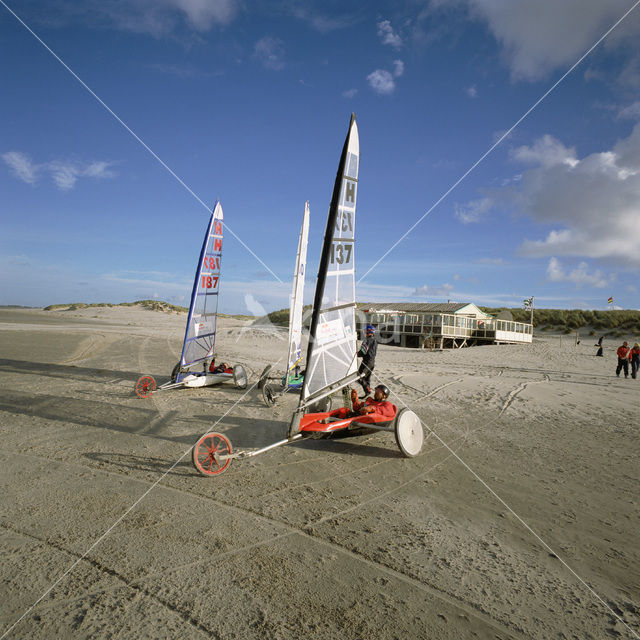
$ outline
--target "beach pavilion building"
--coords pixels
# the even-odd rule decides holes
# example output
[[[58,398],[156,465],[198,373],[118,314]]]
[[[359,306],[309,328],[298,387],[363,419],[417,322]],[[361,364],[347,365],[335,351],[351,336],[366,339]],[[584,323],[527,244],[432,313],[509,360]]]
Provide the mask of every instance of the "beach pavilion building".
[[[363,335],[366,324],[372,324],[378,329],[378,342],[407,347],[432,348],[441,349],[486,344],[532,343],[533,325],[526,323],[517,322],[507,319],[500,319],[485,313],[472,303],[448,303],[357,303],[357,331]]]

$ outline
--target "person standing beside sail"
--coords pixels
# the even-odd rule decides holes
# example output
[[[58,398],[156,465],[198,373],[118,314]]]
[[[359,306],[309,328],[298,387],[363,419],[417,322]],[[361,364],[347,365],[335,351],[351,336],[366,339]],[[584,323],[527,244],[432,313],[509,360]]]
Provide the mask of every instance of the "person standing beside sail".
[[[358,371],[360,375],[360,382],[366,395],[371,392],[370,381],[372,372],[374,368],[377,349],[377,343],[375,337],[375,329],[372,324],[367,324],[365,331],[365,337],[357,354],[358,358],[363,358]]]

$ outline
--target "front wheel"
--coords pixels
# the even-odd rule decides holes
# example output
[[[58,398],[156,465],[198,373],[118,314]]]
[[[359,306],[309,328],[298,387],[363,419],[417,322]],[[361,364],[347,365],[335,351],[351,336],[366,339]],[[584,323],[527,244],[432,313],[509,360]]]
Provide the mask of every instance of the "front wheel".
[[[248,382],[246,371],[242,365],[235,365],[233,368],[233,376],[234,382],[237,387],[244,390],[247,386],[247,380]]]
[[[231,463],[231,459],[232,449],[230,441],[223,435],[215,432],[204,434],[197,442],[192,449],[192,461],[195,467],[201,475],[210,476],[217,475],[222,473],[228,468]]]
[[[396,441],[400,450],[405,457],[415,457],[420,453],[423,441],[423,431],[421,422],[417,415],[411,410],[404,408],[398,414],[395,421],[395,435]]]
[[[141,398],[146,398],[150,397],[153,392],[156,388],[156,384],[155,379],[151,376],[141,376],[138,380],[135,386],[135,391],[137,395]]]

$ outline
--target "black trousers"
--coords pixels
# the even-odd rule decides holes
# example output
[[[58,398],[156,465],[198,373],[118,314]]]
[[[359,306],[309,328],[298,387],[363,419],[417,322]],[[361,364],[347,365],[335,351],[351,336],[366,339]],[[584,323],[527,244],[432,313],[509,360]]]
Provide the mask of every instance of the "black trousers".
[[[625,359],[618,358],[618,364],[616,370],[616,375],[620,376],[619,375],[622,369],[624,369],[625,378],[626,377],[628,377],[628,368],[629,362],[628,358],[623,358]]]
[[[362,385],[364,390],[370,389],[370,382],[373,369],[373,365],[368,365],[363,362],[359,366],[358,372],[361,376],[360,382]]]

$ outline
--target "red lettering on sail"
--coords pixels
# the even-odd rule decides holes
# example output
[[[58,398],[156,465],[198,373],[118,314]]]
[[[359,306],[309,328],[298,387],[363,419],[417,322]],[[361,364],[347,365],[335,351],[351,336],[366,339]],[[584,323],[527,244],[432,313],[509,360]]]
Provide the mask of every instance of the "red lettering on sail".
[[[214,244],[214,251],[221,251],[222,246],[222,242],[221,239],[215,239]]]

